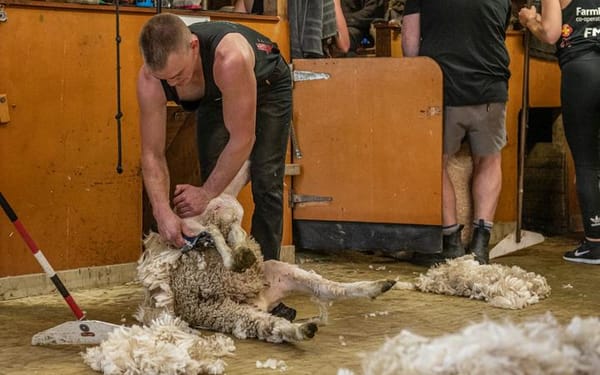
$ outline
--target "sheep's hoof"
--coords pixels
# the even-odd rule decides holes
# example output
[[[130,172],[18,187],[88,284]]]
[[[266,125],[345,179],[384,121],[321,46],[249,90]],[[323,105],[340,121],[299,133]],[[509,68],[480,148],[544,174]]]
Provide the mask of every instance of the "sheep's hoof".
[[[257,259],[254,253],[251,249],[245,248],[236,249],[234,256],[233,264],[231,269],[235,272],[243,272],[254,264],[256,263]]]
[[[370,296],[371,299],[374,299],[380,295],[388,291],[396,284],[396,280],[390,280],[386,279],[384,280],[380,280],[376,281],[374,287],[375,285],[376,289],[372,289],[372,293]]]
[[[300,328],[301,328],[302,334],[307,338],[313,338],[315,334],[318,330],[318,328],[317,324],[313,322],[309,322],[309,323],[302,324]]]
[[[390,290],[396,283],[396,281],[394,280],[385,280],[382,285],[381,289],[381,293],[384,293]]]

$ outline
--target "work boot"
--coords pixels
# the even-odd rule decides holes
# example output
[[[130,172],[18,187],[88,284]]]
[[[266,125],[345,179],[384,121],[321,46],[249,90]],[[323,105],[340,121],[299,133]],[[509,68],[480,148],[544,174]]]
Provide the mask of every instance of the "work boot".
[[[490,231],[482,226],[476,226],[473,231],[472,239],[469,247],[469,251],[474,255],[476,260],[481,264],[489,264],[489,251],[488,247],[490,238]]]
[[[461,223],[456,231],[448,235],[443,235],[443,249],[441,254],[446,258],[457,258],[465,255],[465,249],[461,242],[461,232],[464,227]]]
[[[460,225],[456,231],[448,235],[443,235],[443,245],[441,253],[428,254],[416,252],[411,260],[412,263],[420,265],[431,266],[439,263],[443,263],[448,259],[458,258],[465,255],[465,249],[461,242],[461,232],[465,225]]]
[[[283,304],[284,303],[279,303],[277,306],[270,311],[270,314],[279,317],[283,318],[291,322],[295,319],[296,315],[296,310]]]

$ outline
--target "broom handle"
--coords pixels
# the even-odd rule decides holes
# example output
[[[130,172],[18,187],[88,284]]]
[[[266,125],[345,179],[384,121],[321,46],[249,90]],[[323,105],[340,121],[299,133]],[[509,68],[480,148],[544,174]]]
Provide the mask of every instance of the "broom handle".
[[[516,236],[516,243],[520,243],[521,239],[523,200],[523,190],[524,170],[525,158],[526,132],[528,123],[529,99],[528,94],[529,96],[529,49],[531,33],[526,27],[524,30],[524,51],[523,74],[522,101],[522,107],[519,124],[519,137],[518,158],[517,171],[518,175],[517,188],[517,213],[515,234]],[[528,0],[527,5],[528,9],[532,4],[532,0]]]
[[[83,320],[85,317],[85,313],[81,310],[67,290],[56,273],[32,238],[30,236],[12,208],[1,192],[0,193],[0,204],[6,214],[30,249],[32,253],[47,275],[53,283],[71,309],[78,320]]]

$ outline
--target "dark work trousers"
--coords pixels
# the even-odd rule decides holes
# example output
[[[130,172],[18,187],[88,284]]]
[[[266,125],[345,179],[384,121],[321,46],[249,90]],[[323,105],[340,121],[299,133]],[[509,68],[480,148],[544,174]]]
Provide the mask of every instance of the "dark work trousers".
[[[586,54],[567,63],[562,66],[561,98],[565,133],[574,161],[575,166],[577,191],[586,237],[600,239],[600,51]]]
[[[258,88],[256,122],[256,140],[250,156],[251,165],[250,170],[252,191],[255,207],[252,219],[251,233],[261,247],[265,260],[278,259],[281,242],[283,223],[283,181],[285,169],[285,161],[292,107],[291,80],[289,68],[282,58],[267,81],[257,82]],[[221,101],[217,101],[210,105],[199,108],[197,112],[197,139],[202,182],[206,181],[216,164],[217,160],[229,139],[229,134],[224,125],[222,105]]]

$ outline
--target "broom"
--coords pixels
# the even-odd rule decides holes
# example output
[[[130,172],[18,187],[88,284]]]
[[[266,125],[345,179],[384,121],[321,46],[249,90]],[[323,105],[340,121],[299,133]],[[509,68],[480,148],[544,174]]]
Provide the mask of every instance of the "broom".
[[[495,247],[490,250],[490,259],[502,256],[524,248],[529,247],[544,241],[544,237],[539,233],[522,230],[523,187],[525,156],[526,134],[528,123],[529,101],[528,102],[529,88],[529,67],[530,53],[529,55],[531,32],[525,27],[524,36],[524,54],[522,100],[522,107],[519,124],[519,137],[517,169],[518,178],[517,183],[516,225],[515,232],[511,233],[499,242]],[[531,0],[527,0],[527,7],[531,8]]]

